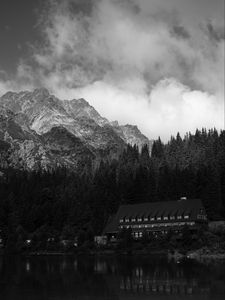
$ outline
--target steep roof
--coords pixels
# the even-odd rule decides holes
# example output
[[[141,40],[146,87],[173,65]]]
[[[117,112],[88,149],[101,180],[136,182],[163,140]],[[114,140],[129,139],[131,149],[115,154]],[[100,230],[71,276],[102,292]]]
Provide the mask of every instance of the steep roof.
[[[190,199],[186,200],[170,201],[160,202],[150,202],[138,204],[121,205],[118,210],[114,218],[109,221],[105,229],[104,228],[104,233],[109,232],[117,232],[120,219],[128,218],[130,219],[134,217],[149,217],[147,218],[154,217],[164,217],[189,214],[189,220],[197,220],[197,215],[201,209],[205,209],[200,199]]]

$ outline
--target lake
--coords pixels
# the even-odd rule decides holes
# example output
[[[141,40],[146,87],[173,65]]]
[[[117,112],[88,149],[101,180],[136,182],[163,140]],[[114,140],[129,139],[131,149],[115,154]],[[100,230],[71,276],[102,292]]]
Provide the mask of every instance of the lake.
[[[3,300],[51,300],[117,300],[133,300],[137,299],[166,300],[188,299],[192,300],[211,299],[216,300],[225,299],[225,263],[201,264],[197,262],[189,260],[182,262],[169,261],[165,258],[155,257],[99,257],[47,256],[19,257],[6,257],[0,256],[0,299]]]

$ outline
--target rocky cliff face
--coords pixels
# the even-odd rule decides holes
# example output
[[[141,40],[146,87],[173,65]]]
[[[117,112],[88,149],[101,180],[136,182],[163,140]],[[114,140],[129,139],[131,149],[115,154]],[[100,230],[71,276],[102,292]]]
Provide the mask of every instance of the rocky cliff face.
[[[147,137],[142,134],[136,125],[132,125],[126,124],[128,125],[119,126],[119,125],[114,123],[114,129],[121,138],[128,144],[134,145],[136,144],[139,148],[140,150],[146,143],[151,149],[152,142]]]
[[[9,92],[0,98],[0,167],[5,167],[10,166],[18,168],[33,169],[41,167],[46,169],[60,166],[75,167],[83,162],[88,161],[100,156],[119,152],[125,147],[126,143],[136,144],[140,147],[146,144],[150,145],[149,140],[140,132],[136,126],[129,125],[119,126],[118,122],[114,122],[110,123],[107,119],[102,117],[85,99],[61,100],[52,95],[45,89],[37,89],[32,92],[26,91],[17,93]]]

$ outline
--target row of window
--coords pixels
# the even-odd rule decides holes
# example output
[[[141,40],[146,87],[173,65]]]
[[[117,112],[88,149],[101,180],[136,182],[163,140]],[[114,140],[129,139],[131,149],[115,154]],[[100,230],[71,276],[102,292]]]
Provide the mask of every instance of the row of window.
[[[140,232],[132,232],[133,237],[136,238],[142,238],[143,236],[143,232],[139,231]],[[157,237],[159,233],[157,230],[156,232],[152,232],[152,234],[156,237]],[[166,234],[169,232],[166,230],[161,232],[162,234]]]
[[[141,238],[143,236],[143,232],[134,232],[133,235],[135,238]]]
[[[207,216],[205,215],[197,215],[197,219],[203,220],[207,220]]]
[[[156,237],[156,238],[162,234],[165,235],[163,234],[168,234],[169,231],[168,230],[164,230],[160,231],[156,230],[157,231],[151,231],[151,234],[154,234],[152,235]],[[143,236],[143,232],[141,231],[137,232],[133,231],[135,232],[132,232],[133,237],[136,239],[144,237]],[[179,234],[182,232],[179,230],[175,230],[174,232],[175,234]],[[147,232],[148,235],[150,232]]]
[[[182,226],[187,225],[192,226],[196,223],[194,222],[178,222],[174,223],[164,223],[150,224],[134,225],[121,225],[118,227],[122,229],[126,228],[124,229],[128,229],[130,228],[135,229],[140,228],[138,229],[148,228],[161,227],[159,226],[167,227],[178,226]]]
[[[165,220],[165,221],[169,220],[173,220],[177,219],[178,220],[185,219],[189,219],[190,216],[188,214],[183,216],[181,215],[173,216],[167,217],[169,216],[160,217],[162,216],[154,217],[148,217],[140,218],[142,217],[134,218],[122,218],[120,219],[120,223],[124,223],[125,221],[125,223],[134,222],[145,222],[158,220],[157,221]]]

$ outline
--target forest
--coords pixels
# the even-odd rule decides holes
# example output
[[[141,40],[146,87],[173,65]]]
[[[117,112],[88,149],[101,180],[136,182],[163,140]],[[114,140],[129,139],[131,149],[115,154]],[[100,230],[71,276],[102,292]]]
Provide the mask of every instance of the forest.
[[[2,170],[0,178],[0,234],[5,243],[15,243],[15,239],[19,242],[17,237],[30,237],[34,240],[45,237],[57,236],[65,239],[78,234],[84,233],[92,235],[100,235],[109,217],[115,214],[120,204],[175,200],[183,196],[190,198],[201,198],[206,208],[209,220],[220,220],[225,218],[225,131],[209,130],[196,130],[195,134],[188,133],[182,138],[179,133],[175,137],[171,137],[169,142],[163,143],[160,138],[154,141],[150,154],[147,145],[140,149],[136,146],[129,145],[117,158],[108,158],[101,161],[98,166],[85,165],[77,171],[73,171],[63,168],[47,171],[40,170],[31,172],[11,169]]]

